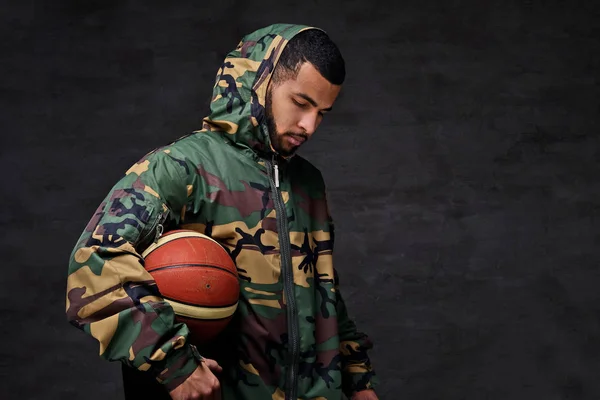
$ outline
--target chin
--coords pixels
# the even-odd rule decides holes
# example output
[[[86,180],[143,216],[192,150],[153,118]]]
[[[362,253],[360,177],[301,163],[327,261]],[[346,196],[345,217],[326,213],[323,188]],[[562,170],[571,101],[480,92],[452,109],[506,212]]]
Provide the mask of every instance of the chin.
[[[292,156],[298,149],[297,147],[293,148],[287,148],[283,146],[276,146],[278,147],[274,147],[274,150],[282,156],[287,157]]]
[[[279,154],[283,157],[290,157],[296,154],[297,149],[293,149],[295,150],[285,151],[280,151]]]

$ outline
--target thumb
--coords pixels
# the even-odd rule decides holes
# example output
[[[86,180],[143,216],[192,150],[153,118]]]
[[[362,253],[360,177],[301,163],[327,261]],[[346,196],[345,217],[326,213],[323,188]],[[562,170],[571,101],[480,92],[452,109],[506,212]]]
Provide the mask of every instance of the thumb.
[[[216,372],[222,372],[222,367],[214,360],[205,358],[204,361],[206,365],[211,371]]]

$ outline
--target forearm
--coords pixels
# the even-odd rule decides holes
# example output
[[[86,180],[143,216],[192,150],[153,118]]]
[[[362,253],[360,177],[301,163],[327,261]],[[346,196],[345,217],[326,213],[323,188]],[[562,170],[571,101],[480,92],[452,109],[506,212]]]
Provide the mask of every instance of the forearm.
[[[378,382],[378,380],[372,365],[368,352],[374,345],[366,334],[359,332],[355,328],[352,332],[346,331],[345,334],[340,336],[340,349],[343,380],[343,389],[345,394],[349,397],[355,392],[374,388]]]
[[[338,330],[340,341],[340,351],[343,380],[343,392],[350,398],[353,393],[373,388],[379,382],[372,366],[368,351],[373,348],[373,343],[368,335],[358,330],[354,321],[350,318],[343,298],[339,289],[339,284],[336,273],[336,288],[338,324]]]
[[[75,326],[87,333],[98,342],[100,357],[110,361],[121,361],[134,368],[152,373],[167,384],[175,377],[167,376],[159,376],[165,367],[179,365],[185,370],[194,368],[195,363],[190,351],[186,346],[188,331],[185,325],[175,323],[172,308],[159,296],[152,278],[144,269],[130,244],[124,240],[118,247],[97,246],[83,246],[75,250],[70,262],[70,272],[67,282],[67,319]]]

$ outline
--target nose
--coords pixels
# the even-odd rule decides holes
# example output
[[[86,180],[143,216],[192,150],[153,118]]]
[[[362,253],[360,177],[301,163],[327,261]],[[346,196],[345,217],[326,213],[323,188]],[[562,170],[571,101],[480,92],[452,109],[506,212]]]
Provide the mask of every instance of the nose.
[[[318,126],[319,122],[318,114],[314,114],[310,113],[311,114],[306,114],[299,120],[298,125],[308,136],[311,136],[316,130]]]

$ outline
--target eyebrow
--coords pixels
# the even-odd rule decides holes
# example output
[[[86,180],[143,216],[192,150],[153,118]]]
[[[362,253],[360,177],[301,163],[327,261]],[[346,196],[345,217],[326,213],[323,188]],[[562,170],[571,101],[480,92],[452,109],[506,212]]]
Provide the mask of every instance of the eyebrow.
[[[310,103],[313,106],[317,108],[319,108],[319,107],[316,101],[314,100],[309,96],[305,94],[300,92],[299,92],[294,93],[294,94],[304,99]],[[327,111],[327,112],[331,111],[333,107],[329,107],[321,110],[323,111]]]

